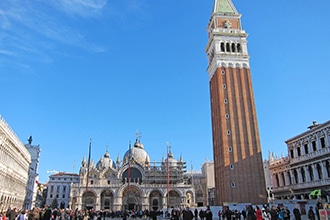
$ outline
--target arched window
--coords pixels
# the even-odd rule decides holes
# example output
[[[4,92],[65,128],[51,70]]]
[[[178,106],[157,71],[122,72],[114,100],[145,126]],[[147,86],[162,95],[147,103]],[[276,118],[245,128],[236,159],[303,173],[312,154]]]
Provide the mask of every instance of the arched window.
[[[231,47],[231,51],[234,52],[236,52],[236,47],[235,43],[232,43]]]
[[[225,52],[225,49],[224,42],[221,42],[220,46],[221,52]]]
[[[226,52],[231,52],[230,49],[230,44],[228,43],[226,43]]]
[[[238,42],[237,46],[237,50],[240,54],[242,51],[242,49],[240,44]]]

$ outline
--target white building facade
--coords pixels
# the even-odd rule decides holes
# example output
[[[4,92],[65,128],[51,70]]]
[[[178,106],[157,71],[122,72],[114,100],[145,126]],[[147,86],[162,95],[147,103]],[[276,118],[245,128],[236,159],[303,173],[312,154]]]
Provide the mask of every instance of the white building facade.
[[[312,126],[308,126],[309,130],[285,141],[288,149],[288,156],[279,158],[270,158],[269,163],[269,167],[272,179],[272,192],[274,193],[275,199],[312,199],[312,197],[308,194],[315,189],[322,189],[328,191],[330,190],[330,120],[322,124],[318,124],[314,121]]]
[[[28,181],[29,167],[31,160],[31,156],[29,152],[2,116],[0,114],[0,209],[5,210],[10,207],[13,208],[15,207],[20,209],[23,208],[26,194],[26,186]]]
[[[58,208],[65,209],[63,208],[68,208],[70,200],[70,195],[71,185],[74,184],[79,183],[79,175],[74,173],[59,172],[50,176],[49,179],[47,186],[47,190],[46,205],[51,206],[51,203],[52,205],[54,199],[56,199],[58,204]]]

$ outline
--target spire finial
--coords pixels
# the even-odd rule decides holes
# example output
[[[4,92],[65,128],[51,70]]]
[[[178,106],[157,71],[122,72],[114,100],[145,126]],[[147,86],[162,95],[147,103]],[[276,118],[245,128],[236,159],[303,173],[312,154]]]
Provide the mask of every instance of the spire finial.
[[[136,141],[139,142],[140,142],[140,140],[142,136],[141,137],[141,132],[138,131],[138,129],[136,129],[136,134],[135,132],[136,137]]]

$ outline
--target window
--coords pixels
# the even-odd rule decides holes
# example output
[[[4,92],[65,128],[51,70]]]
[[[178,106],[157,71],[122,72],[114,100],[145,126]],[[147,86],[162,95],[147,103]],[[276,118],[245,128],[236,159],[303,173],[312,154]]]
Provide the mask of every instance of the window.
[[[294,158],[294,152],[292,148],[290,151],[290,154],[291,158]]]
[[[306,142],[304,145],[305,153],[308,154],[309,152],[308,148],[308,144]]]
[[[93,185],[93,180],[92,181],[91,179],[90,184]]]
[[[235,188],[236,186],[235,182],[232,182],[231,185],[232,188]]]
[[[225,50],[224,43],[222,41],[220,46],[221,48],[221,52],[225,52]]]
[[[297,153],[298,157],[301,156],[301,151],[300,147],[297,147]]]
[[[294,170],[293,173],[295,182],[293,183],[298,184],[299,182],[298,178],[298,174],[297,170]]]
[[[278,174],[275,175],[276,183],[277,187],[279,187],[280,186]]]
[[[312,166],[309,166],[308,169],[309,175],[312,182],[314,179],[314,175]]]
[[[110,185],[110,180],[106,181],[108,182],[108,185]]]
[[[317,164],[316,167],[319,181],[320,180],[323,178],[322,175],[322,170],[320,164]]]
[[[232,51],[232,52],[236,52],[236,46],[233,42],[231,46],[232,48],[231,47]]]
[[[230,44],[228,43],[226,43],[226,52],[230,52]]]
[[[225,115],[226,119],[229,119],[229,114],[227,114]]]
[[[229,103],[228,102],[227,98],[225,98],[224,101],[225,104]]]
[[[233,150],[231,146],[229,146],[228,149],[229,152],[233,152],[231,151]]]
[[[222,70],[222,75],[225,75],[225,70]]]
[[[317,150],[316,145],[316,141],[312,141],[312,145],[313,151],[316,151]]]
[[[226,89],[226,84],[221,85],[223,86],[223,89]]]
[[[285,177],[284,173],[281,173],[281,175],[284,187],[286,184]]]
[[[237,44],[237,49],[240,54],[242,51],[241,45],[239,44]]]
[[[231,135],[231,131],[229,130],[227,130],[227,135]]]
[[[302,182],[306,182],[306,177],[304,168],[301,168],[301,170]]]
[[[323,148],[327,147],[326,146],[324,137],[321,137],[320,139],[322,149]]]
[[[234,169],[234,165],[232,163],[230,166],[231,171],[232,170]]]

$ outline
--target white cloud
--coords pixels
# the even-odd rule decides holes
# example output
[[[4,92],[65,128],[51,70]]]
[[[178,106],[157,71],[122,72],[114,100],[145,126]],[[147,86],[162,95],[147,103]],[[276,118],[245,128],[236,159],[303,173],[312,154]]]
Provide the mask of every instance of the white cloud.
[[[65,0],[54,0],[50,2],[55,6],[55,7],[64,12],[70,15],[77,15],[83,17],[89,17],[98,15],[106,5],[107,4],[107,0],[69,0],[71,1]]]
[[[78,20],[67,16],[67,13],[74,14],[88,18],[99,13],[106,4],[106,0],[55,0],[60,4],[65,12],[59,10],[58,8],[54,9],[54,4],[51,4],[47,1],[28,1],[6,0],[0,0],[0,56],[0,61],[2,65],[6,62],[16,63],[16,65],[26,66],[30,65],[29,62],[39,62],[48,63],[53,61],[55,57],[61,54],[70,54],[70,48],[82,50],[94,53],[104,52],[105,48],[87,39],[84,34],[85,30],[80,27],[75,25]]]

